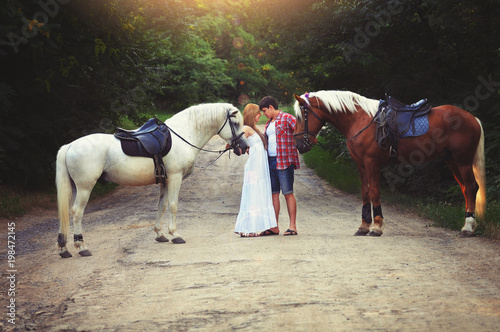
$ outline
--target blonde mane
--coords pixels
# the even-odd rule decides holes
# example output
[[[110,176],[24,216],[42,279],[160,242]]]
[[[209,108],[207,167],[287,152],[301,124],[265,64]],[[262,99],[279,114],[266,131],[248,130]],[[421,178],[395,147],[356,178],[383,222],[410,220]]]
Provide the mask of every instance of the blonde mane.
[[[353,92],[347,91],[323,91],[312,92],[301,96],[302,99],[309,103],[315,98],[321,100],[331,114],[341,112],[349,112],[353,113],[357,112],[356,106],[360,107],[372,117],[376,114],[379,104],[379,100],[370,99]],[[295,110],[298,118],[302,116],[297,102],[295,105]]]

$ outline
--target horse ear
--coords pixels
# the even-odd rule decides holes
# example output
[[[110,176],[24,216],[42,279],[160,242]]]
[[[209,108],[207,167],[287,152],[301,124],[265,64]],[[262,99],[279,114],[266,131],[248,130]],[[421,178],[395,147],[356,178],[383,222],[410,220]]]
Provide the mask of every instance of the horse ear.
[[[302,98],[294,93],[295,94],[293,94],[295,98],[301,106],[305,105],[306,103]]]
[[[235,117],[236,115],[239,111],[240,110],[235,109],[237,110],[229,111],[230,117]]]

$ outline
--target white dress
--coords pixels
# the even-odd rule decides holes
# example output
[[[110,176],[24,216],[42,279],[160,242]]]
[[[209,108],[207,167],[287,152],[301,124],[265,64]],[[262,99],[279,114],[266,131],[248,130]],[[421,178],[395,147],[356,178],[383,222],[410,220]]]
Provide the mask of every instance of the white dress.
[[[256,133],[247,138],[250,147],[249,156],[244,169],[244,179],[241,198],[240,209],[237,219],[234,232],[241,235],[246,236],[250,234],[259,234],[264,231],[277,226],[274,208],[273,205],[267,152],[259,135]]]

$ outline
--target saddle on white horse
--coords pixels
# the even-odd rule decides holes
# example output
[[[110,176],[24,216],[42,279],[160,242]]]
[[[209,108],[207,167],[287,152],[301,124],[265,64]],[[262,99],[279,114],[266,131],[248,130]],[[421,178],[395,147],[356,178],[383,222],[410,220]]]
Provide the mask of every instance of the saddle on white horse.
[[[113,135],[121,141],[121,146],[124,153],[129,156],[148,157],[153,159],[154,163],[154,169],[157,185],[160,181],[165,186],[167,176],[165,167],[163,162],[163,158],[171,149],[172,142],[169,128],[155,116],[156,117],[150,119],[142,126],[135,130],[128,130],[117,127],[117,132]]]

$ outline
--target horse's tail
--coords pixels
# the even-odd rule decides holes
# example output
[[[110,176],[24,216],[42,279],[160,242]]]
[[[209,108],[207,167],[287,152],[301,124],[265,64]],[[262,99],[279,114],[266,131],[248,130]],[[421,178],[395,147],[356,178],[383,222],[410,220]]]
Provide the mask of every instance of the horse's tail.
[[[475,211],[476,215],[480,218],[484,217],[485,212],[486,200],[486,187],[485,164],[484,141],[484,131],[480,120],[476,118],[479,124],[481,130],[481,134],[479,142],[477,147],[475,156],[473,162],[473,171],[477,182],[479,186],[479,189],[477,193]]]
[[[66,155],[70,145],[65,145],[60,148],[57,155],[56,170],[56,183],[57,191],[58,211],[59,215],[60,227],[59,232],[63,234],[69,234],[69,219],[70,203],[72,199],[72,187],[71,180],[66,164]]]

